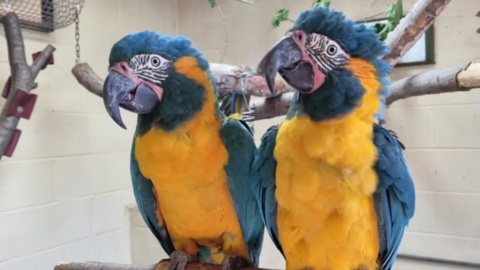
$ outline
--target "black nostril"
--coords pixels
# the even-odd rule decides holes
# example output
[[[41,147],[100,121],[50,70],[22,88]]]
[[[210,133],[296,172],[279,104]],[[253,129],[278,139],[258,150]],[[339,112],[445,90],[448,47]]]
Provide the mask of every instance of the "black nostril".
[[[126,64],[121,64],[121,67],[122,71],[127,72],[128,70],[128,66],[127,68]]]
[[[298,31],[294,33],[294,39],[295,37],[298,41],[302,42],[303,40],[304,35],[303,34],[303,33]]]

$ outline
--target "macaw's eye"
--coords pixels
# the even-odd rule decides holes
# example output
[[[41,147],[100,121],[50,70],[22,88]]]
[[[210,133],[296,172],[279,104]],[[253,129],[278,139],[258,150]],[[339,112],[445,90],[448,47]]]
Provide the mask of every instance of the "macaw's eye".
[[[152,67],[156,68],[160,66],[161,62],[161,59],[157,56],[152,56],[150,59],[150,63]]]
[[[334,45],[329,45],[327,49],[327,53],[331,56],[335,55],[337,51],[337,47]]]
[[[320,34],[313,33],[309,35],[305,48],[311,59],[317,64],[319,68],[323,73],[327,73],[332,70],[342,66],[350,57],[342,48],[337,42],[325,36]]]

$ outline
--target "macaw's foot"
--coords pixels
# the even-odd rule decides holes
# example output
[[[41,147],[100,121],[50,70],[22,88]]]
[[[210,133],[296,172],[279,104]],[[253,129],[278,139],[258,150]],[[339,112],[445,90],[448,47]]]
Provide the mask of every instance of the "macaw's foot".
[[[170,256],[170,263],[168,267],[168,270],[184,270],[185,267],[187,263],[195,262],[199,261],[196,255],[192,255],[185,253],[187,252],[179,251],[174,251]]]
[[[222,263],[222,270],[239,270],[240,268],[251,267],[256,267],[253,263],[246,259],[240,256],[234,255],[226,255],[223,260]]]

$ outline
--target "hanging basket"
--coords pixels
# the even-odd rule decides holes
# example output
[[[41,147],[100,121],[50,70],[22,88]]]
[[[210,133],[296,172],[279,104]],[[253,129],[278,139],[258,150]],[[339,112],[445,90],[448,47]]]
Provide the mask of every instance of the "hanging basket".
[[[20,20],[20,25],[25,28],[43,32],[52,32],[56,29],[64,28],[75,22],[77,15],[79,15],[84,5],[85,0],[0,0],[0,23],[3,17],[10,11],[16,13]]]

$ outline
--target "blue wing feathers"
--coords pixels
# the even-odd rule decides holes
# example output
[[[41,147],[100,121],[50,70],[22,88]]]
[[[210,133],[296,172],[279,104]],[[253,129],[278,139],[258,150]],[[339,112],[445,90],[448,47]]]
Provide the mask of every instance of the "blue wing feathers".
[[[238,219],[243,232],[244,238],[250,251],[253,262],[258,266],[259,259],[263,243],[264,225],[253,191],[253,181],[249,178],[250,170],[256,148],[251,131],[247,125],[241,121],[230,118],[224,120],[221,131],[221,135],[224,144],[229,154],[228,162],[225,168],[228,186],[234,208],[237,214]]]
[[[377,148],[378,154],[378,159],[375,167],[378,177],[378,185],[376,193],[374,195],[375,207],[378,218],[380,245],[380,256],[382,264],[382,270],[389,270],[392,268],[397,256],[399,247],[404,234],[405,230],[414,214],[415,204],[415,193],[414,184],[402,152],[404,148],[395,133],[380,126],[374,125],[374,142]]]
[[[274,150],[276,143],[276,139],[279,127],[277,126],[271,126],[262,137],[260,147],[255,151],[255,155],[251,171],[251,178],[254,183],[254,193],[256,194],[260,210],[268,232],[271,238],[278,249],[283,255],[283,251],[278,237],[277,214],[277,204],[275,196],[275,188],[276,190],[275,179],[276,167],[277,163],[274,157]]]
[[[134,139],[131,151],[131,168],[130,166],[133,187],[136,200],[139,211],[142,217],[151,231],[157,239],[167,254],[169,255],[175,250],[165,224],[163,220],[159,220],[157,213],[156,197],[153,186],[150,180],[145,178],[140,171],[139,167],[134,155],[135,151],[135,137]]]

